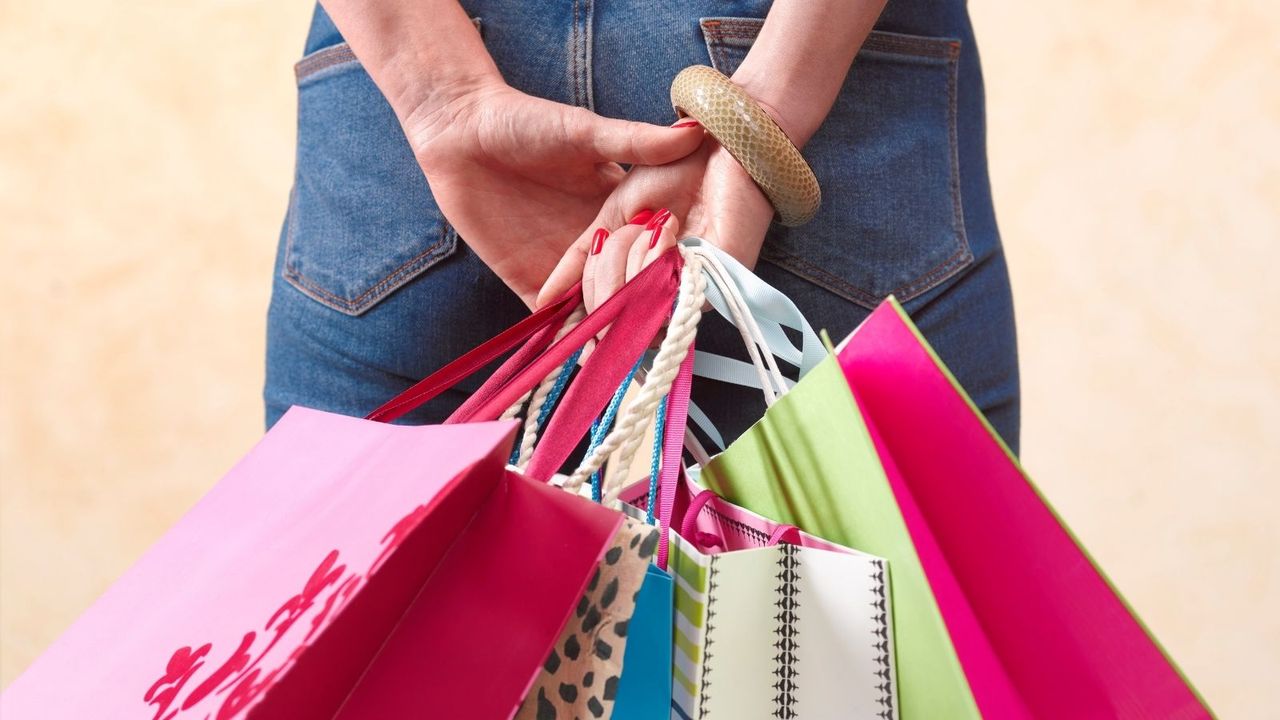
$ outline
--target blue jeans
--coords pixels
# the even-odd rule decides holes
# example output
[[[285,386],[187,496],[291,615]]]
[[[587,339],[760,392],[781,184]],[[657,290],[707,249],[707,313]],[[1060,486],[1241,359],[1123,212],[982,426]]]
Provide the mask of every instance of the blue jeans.
[[[823,185],[823,206],[813,222],[797,228],[772,227],[756,272],[794,300],[814,326],[843,338],[887,295],[895,295],[1009,445],[1018,448],[1019,398],[1014,320],[1008,277],[991,201],[986,162],[983,87],[974,40],[963,0],[892,0],[860,53],[829,118],[803,151]],[[359,416],[526,315],[526,307],[466,248],[438,208],[392,111],[321,8],[317,7],[303,57],[296,67],[299,113],[296,176],[280,241],[269,315],[265,401],[268,426],[294,403]],[[745,56],[768,9],[769,0],[685,0],[679,3],[609,0],[538,1],[465,0],[488,48],[510,84],[530,94],[586,107],[607,116],[667,124],[675,119],[666,94],[672,76],[690,64],[711,64],[730,75]],[[729,438],[748,427],[762,411],[761,400],[747,391],[699,379],[693,396]],[[725,323],[703,322],[698,348],[742,357],[740,337]],[[439,422],[484,379],[477,377],[411,415],[408,422]]]

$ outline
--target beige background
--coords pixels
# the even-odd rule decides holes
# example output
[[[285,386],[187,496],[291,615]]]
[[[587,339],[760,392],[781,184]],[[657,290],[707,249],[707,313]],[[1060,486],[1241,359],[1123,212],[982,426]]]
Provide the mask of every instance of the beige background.
[[[1078,0],[1074,2],[973,1],[972,8],[987,69],[993,182],[1017,297],[1025,391],[1024,459],[1044,490],[1224,718],[1280,717],[1276,681],[1280,676],[1280,278],[1280,82],[1280,3],[1179,0]],[[260,432],[263,329],[274,245],[291,175],[294,99],[291,70],[311,11],[307,2],[224,0],[32,3],[0,0],[0,233],[4,299],[0,423],[0,680],[7,684],[253,442]]]

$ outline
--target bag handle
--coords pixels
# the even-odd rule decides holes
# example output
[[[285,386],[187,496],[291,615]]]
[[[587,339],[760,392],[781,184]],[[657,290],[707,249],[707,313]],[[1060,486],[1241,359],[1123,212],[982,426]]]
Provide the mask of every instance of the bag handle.
[[[581,303],[581,284],[578,283],[560,298],[487,341],[444,366],[366,415],[365,419],[380,422],[392,422],[411,412],[522,343],[526,343],[521,352],[530,351],[550,341],[555,331]]]
[[[529,477],[546,482],[560,468],[610,399],[614,391],[666,321],[679,283],[683,260],[678,251],[670,251],[662,256],[556,342],[520,369],[514,369],[519,358],[514,358],[503,367],[512,374],[496,374],[445,422],[451,423],[483,421],[497,418],[511,405],[531,390],[579,348],[608,328],[583,367],[581,375],[583,381],[570,384],[557,412],[553,414],[526,470]]]
[[[691,499],[688,506],[681,524],[680,536],[700,546],[712,546],[716,544],[724,544],[708,533],[700,533],[697,529],[697,516],[709,502],[720,498],[713,490],[706,489],[701,491]],[[764,543],[764,547],[773,547],[783,542],[797,545],[801,544],[800,530],[797,526],[786,524],[777,524]]]
[[[494,420],[586,342],[608,327],[619,332],[606,332],[582,370],[586,382],[572,383],[562,403],[562,411],[555,414],[534,454],[526,475],[545,482],[565,461],[622,378],[665,321],[675,295],[683,260],[678,251],[671,251],[657,259],[559,340],[554,339],[581,301],[580,284],[558,300],[426,378],[370,414],[367,419],[389,422],[425,403],[522,342],[527,342],[446,420],[447,424]]]

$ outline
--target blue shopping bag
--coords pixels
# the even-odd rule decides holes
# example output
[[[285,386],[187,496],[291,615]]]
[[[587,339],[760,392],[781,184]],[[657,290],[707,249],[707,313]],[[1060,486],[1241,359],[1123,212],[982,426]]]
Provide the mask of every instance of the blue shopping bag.
[[[671,575],[651,564],[637,596],[635,610],[630,622],[621,678],[612,717],[616,720],[652,720],[670,717],[672,683],[672,657],[674,584]]]

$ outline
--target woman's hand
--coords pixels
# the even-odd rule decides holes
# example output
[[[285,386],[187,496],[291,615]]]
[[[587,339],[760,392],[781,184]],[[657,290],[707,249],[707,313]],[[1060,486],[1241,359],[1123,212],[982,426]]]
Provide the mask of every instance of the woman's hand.
[[[718,246],[748,267],[754,267],[775,209],[738,162],[711,137],[706,136],[697,151],[673,163],[656,167],[639,167],[632,169],[609,197],[590,226],[567,251],[537,297],[540,305],[559,297],[581,278],[587,310],[593,310],[638,272],[675,244],[677,237],[673,216],[680,219],[679,236],[696,235]]]
[[[586,224],[594,220],[626,174],[619,164],[660,165],[678,160],[699,148],[703,136],[695,124],[669,127],[604,118],[584,109],[526,95],[496,80],[461,89],[443,101],[437,96],[403,118],[404,129],[443,214],[482,261],[530,306],[547,278]]]

